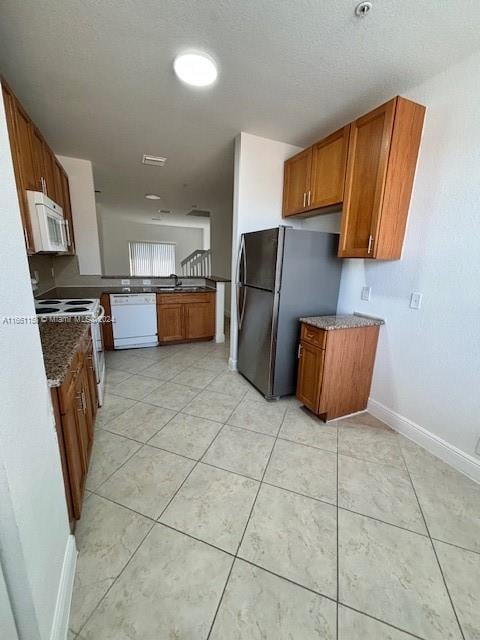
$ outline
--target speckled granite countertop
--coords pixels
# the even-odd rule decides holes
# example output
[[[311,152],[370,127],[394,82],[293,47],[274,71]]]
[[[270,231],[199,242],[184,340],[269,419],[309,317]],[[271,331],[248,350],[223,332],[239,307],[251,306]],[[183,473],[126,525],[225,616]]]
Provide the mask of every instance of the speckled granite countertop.
[[[72,361],[75,352],[78,348],[81,341],[89,330],[90,322],[76,321],[68,317],[69,322],[58,322],[52,321],[40,322],[39,327],[45,367],[47,375],[48,387],[57,387],[61,385]]]
[[[319,316],[300,318],[300,321],[306,324],[325,330],[331,330],[355,328],[384,325],[383,319],[370,318],[365,316],[353,315],[331,315],[329,316]]]

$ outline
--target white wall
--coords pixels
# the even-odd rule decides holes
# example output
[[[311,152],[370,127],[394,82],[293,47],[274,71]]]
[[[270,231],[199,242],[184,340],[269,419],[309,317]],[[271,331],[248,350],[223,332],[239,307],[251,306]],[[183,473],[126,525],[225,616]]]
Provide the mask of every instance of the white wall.
[[[3,321],[6,316],[35,317],[35,313],[6,126],[3,103],[0,99],[0,218],[2,222],[2,268],[0,274],[0,358],[3,365],[0,369],[0,395],[2,407],[0,421],[0,560],[20,637],[32,640],[46,640],[50,637],[63,563],[69,537],[69,530],[58,446],[47,386],[38,328],[36,324],[8,325]]]
[[[108,275],[128,275],[130,271],[128,245],[129,241],[175,242],[176,246],[176,273],[181,274],[181,261],[196,249],[208,248],[209,244],[209,238],[204,238],[207,234],[204,227],[171,226],[151,222],[149,223],[123,216],[113,210],[100,208],[100,218],[102,242],[103,274]]]
[[[471,456],[480,436],[480,125],[479,113],[480,87],[477,81],[480,55],[475,55],[403,95],[428,106],[409,217],[408,227],[402,260],[382,263],[349,260],[343,273],[339,304],[340,311],[359,311],[383,317],[387,321],[381,332],[371,395],[372,410],[386,408]],[[409,296],[413,291],[423,293],[423,305],[419,311],[409,309]],[[363,285],[372,286],[371,302],[360,301],[360,292]]]
[[[286,223],[282,216],[283,168],[285,160],[299,151],[299,147],[242,132],[235,139],[234,184],[234,197],[232,231],[232,260],[231,264],[232,284],[231,311],[230,368],[236,368],[237,358],[237,323],[236,300],[234,283],[236,275],[239,241],[242,233],[278,226]]]
[[[302,149],[296,146],[242,132],[237,137],[235,143],[234,190],[233,228],[232,233],[232,260],[231,264],[232,284],[231,313],[230,368],[236,368],[237,356],[237,330],[235,285],[239,241],[242,233],[285,225],[301,228],[338,232],[339,226],[339,214],[331,214],[307,220],[295,218],[282,219],[283,178],[284,161]]]
[[[59,160],[67,173],[69,181],[75,242],[80,274],[85,275],[96,275],[101,274],[101,264],[99,238],[93,178],[92,165],[89,160],[58,156]]]

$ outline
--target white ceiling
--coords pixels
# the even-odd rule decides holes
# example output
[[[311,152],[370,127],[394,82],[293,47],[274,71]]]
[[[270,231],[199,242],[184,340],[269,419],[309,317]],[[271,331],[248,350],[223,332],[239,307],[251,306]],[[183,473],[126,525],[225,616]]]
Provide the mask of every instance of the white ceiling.
[[[0,68],[57,153],[92,159],[96,185],[102,190],[99,202],[145,215],[162,207],[186,212],[193,204],[203,209],[228,208],[231,201],[233,174],[233,139],[240,130],[303,146],[372,107],[418,83],[480,48],[479,0],[374,0],[373,12],[363,20],[354,17],[355,0],[20,0],[2,0],[0,12]],[[192,48],[206,51],[220,63],[220,79],[212,89],[193,90],[179,83],[172,72],[172,60],[179,51]],[[139,163],[143,153],[168,156],[166,168],[146,167]],[[142,196],[148,192],[160,193],[163,200],[149,203]]]

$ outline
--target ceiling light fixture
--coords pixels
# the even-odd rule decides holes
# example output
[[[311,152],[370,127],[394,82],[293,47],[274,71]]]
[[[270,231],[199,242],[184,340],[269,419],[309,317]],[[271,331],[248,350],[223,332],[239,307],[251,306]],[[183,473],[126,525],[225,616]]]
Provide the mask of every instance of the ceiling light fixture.
[[[151,200],[160,200],[161,198],[159,195],[155,194],[146,194],[145,197],[146,199]]]
[[[207,55],[202,53],[183,53],[176,57],[173,65],[175,73],[180,80],[189,85],[197,87],[204,87],[212,85],[216,80],[218,75],[217,66],[214,60]]]

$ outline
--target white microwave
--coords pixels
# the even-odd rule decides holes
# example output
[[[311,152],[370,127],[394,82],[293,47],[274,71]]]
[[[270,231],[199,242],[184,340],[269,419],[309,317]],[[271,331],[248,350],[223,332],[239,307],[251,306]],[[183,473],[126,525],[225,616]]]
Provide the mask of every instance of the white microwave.
[[[66,221],[64,220],[62,208],[42,192],[33,191],[27,190],[27,196],[29,213],[33,236],[35,252],[47,252],[54,253],[63,252],[68,250],[68,244],[66,226]]]

